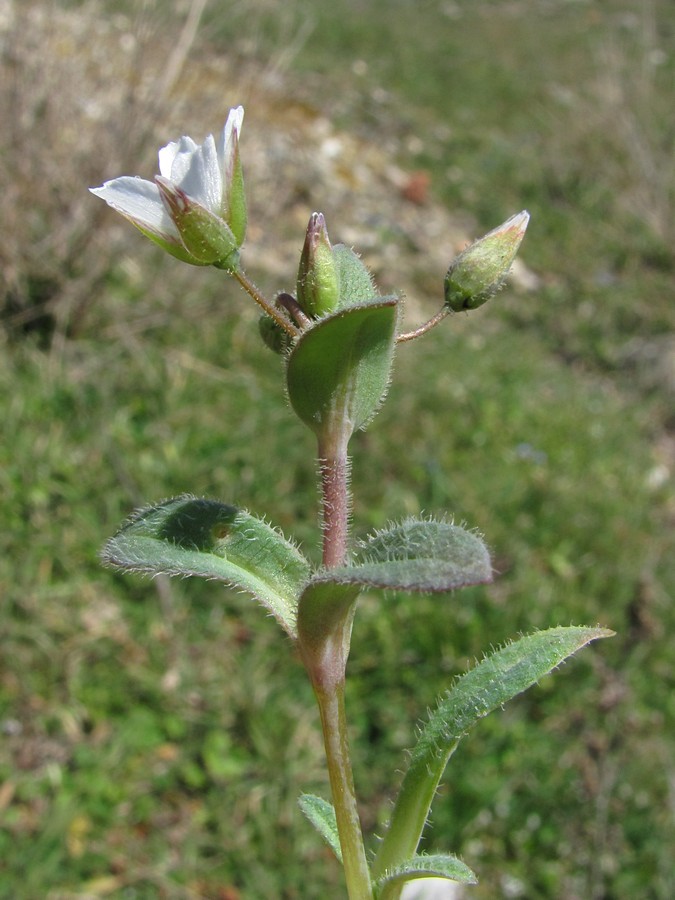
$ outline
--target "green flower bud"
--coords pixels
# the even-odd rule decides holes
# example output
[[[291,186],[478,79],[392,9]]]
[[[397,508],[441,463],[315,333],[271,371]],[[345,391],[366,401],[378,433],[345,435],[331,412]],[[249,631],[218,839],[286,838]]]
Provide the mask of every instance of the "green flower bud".
[[[264,343],[269,349],[278,354],[284,354],[290,345],[291,339],[287,332],[268,315],[262,315],[258,321],[259,333]]]
[[[304,312],[312,318],[319,318],[332,312],[337,308],[339,300],[339,278],[323,214],[314,212],[310,217],[300,261],[297,279],[297,301]]]
[[[465,249],[452,263],[445,278],[445,303],[452,311],[471,310],[482,305],[496,293],[503,284],[509,272],[525,233],[529,220],[529,212],[522,211]]]

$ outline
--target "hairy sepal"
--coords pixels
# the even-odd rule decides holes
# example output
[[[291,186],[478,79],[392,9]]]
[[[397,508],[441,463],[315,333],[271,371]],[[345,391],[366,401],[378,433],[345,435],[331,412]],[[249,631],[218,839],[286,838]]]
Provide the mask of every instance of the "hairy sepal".
[[[267,523],[238,507],[214,500],[182,495],[135,512],[105,545],[100,556],[107,565],[130,572],[204,577],[220,581],[251,594],[272,614],[291,637],[297,637],[297,602],[302,589],[310,574],[310,565],[295,546]]]
[[[534,684],[582,647],[596,639],[611,636],[614,632],[598,627],[571,626],[554,628],[524,637],[493,653],[456,681],[453,686],[441,700],[420,733],[417,744],[411,754],[409,764],[384,838],[375,861],[373,875],[377,877],[410,859],[416,851],[437,787],[450,756],[463,736],[482,718]]]

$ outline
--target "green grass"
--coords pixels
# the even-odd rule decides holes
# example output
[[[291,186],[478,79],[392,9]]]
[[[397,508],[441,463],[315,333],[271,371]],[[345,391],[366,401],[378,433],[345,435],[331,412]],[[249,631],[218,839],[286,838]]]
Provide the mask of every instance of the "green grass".
[[[455,4],[459,18],[448,18],[437,4],[363,4],[338,4],[292,4],[284,21],[261,13],[248,24],[235,16],[223,38],[247,26],[263,59],[294,21],[311,14],[315,28],[293,61],[300,92],[310,71],[345,127],[421,138],[404,164],[430,168],[437,198],[474,213],[486,229],[525,205],[534,213],[523,256],[544,280],[541,292],[524,298],[506,294],[472,315],[456,315],[420,342],[400,348],[389,399],[370,429],[354,439],[354,525],[357,535],[407,514],[447,512],[485,533],[501,576],[494,585],[442,598],[366,595],[356,617],[348,692],[358,789],[368,831],[381,827],[416,723],[450,679],[490,647],[519,633],[556,624],[601,622],[618,632],[481,725],[454,756],[435,808],[426,848],[458,852],[482,879],[472,896],[669,898],[672,894],[673,669],[673,481],[659,479],[662,448],[672,440],[672,393],[625,364],[625,347],[673,331],[672,249],[624,200],[637,190],[633,172],[620,179],[602,160],[620,157],[610,133],[589,130],[557,98],[597,74],[599,46],[607,39],[633,40],[619,25],[622,4]],[[120,269],[113,272],[85,337],[47,355],[27,343],[4,346],[0,360],[0,479],[4,524],[0,539],[0,898],[189,897],[305,898],[341,896],[341,874],[295,806],[301,790],[327,794],[317,719],[301,667],[275,624],[247,600],[208,583],[133,579],[100,569],[97,549],[133,506],[188,490],[241,504],[277,524],[317,559],[312,442],[283,403],[280,361],[258,344],[254,314],[233,287],[224,301],[220,274],[197,271],[189,296],[146,294]],[[661,41],[674,31],[673,13],[655,3]],[[367,75],[354,74],[352,62],[367,59]],[[383,103],[371,91],[379,82],[390,93]],[[655,134],[668,125],[654,114]],[[166,258],[167,280],[178,264]]]

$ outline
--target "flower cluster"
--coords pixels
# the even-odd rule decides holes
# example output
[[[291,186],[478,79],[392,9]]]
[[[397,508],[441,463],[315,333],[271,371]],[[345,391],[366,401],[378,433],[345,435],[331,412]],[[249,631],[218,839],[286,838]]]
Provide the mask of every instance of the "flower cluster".
[[[151,182],[139,177],[121,176],[90,190],[134,224],[144,234],[176,258],[194,265],[213,265],[234,275],[266,313],[260,323],[264,342],[284,353],[293,339],[313,322],[342,309],[378,297],[371,276],[354,252],[340,244],[331,246],[323,214],[315,212],[310,217],[298,270],[296,296],[281,292],[273,303],[264,298],[247,279],[239,264],[239,252],[246,234],[247,209],[239,147],[239,137],[244,115],[243,106],[231,109],[218,142],[210,134],[200,146],[186,135],[159,150],[159,173]],[[504,283],[528,226],[529,214],[523,210],[464,250],[451,264],[444,281],[445,301],[441,310],[424,325],[410,333],[397,335],[398,342],[416,338],[437,325],[450,311],[473,310],[485,303]]]

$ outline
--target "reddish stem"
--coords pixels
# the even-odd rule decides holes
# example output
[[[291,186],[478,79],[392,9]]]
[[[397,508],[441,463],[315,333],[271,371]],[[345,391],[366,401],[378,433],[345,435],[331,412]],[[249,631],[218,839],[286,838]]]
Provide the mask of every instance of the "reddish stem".
[[[349,479],[349,458],[347,452],[347,439],[319,441],[319,466],[321,482],[321,510],[323,541],[323,565],[327,568],[345,565],[347,556],[350,506]]]

